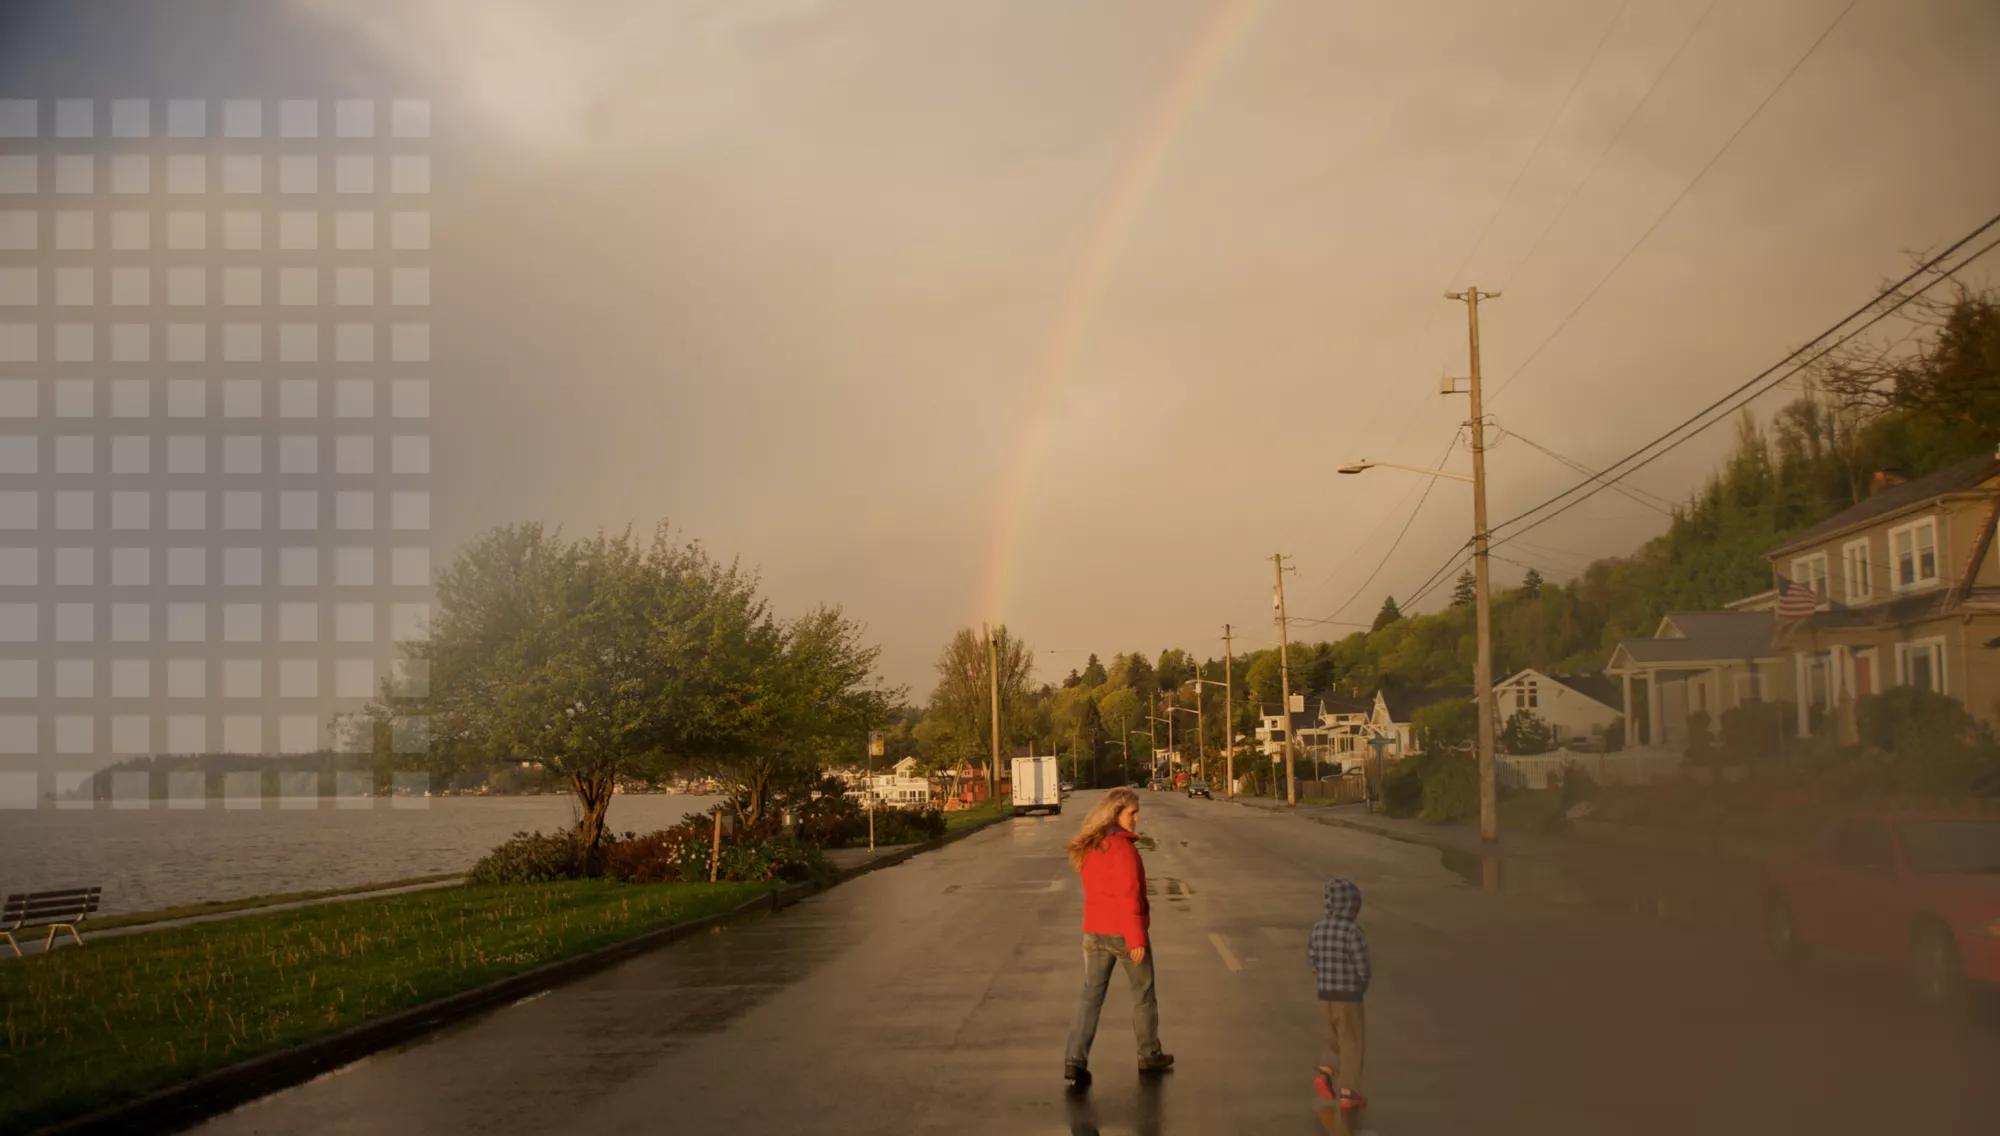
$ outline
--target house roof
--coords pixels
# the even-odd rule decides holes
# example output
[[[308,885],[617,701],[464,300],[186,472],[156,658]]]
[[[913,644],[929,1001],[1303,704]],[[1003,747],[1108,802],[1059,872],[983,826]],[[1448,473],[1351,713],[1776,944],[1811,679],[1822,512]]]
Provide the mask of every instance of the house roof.
[[[1327,697],[1320,700],[1321,712],[1328,714],[1367,714],[1374,708],[1372,699],[1333,697]]]
[[[1564,686],[1611,709],[1618,709],[1622,702],[1622,689],[1608,677],[1600,673],[1562,674],[1547,676]]]
[[[1616,712],[1622,703],[1622,692],[1616,683],[1602,673],[1568,674],[1552,674],[1529,666],[1495,685],[1496,692],[1510,686],[1517,680],[1525,676],[1535,676],[1561,685]]]
[[[1383,695],[1394,723],[1409,723],[1416,711],[1430,705],[1454,699],[1470,699],[1474,696],[1473,687],[1466,685],[1391,692],[1385,691]]]
[[[1765,557],[1773,559],[1816,543],[1845,530],[1886,518],[1942,495],[1974,489],[2000,474],[2000,454],[1980,454],[1897,486],[1886,488],[1793,536],[1783,544],[1766,552]]]
[[[1680,638],[1664,637],[1625,639],[1617,647],[1637,664],[1651,664],[1774,657],[1773,639],[1776,628],[1774,613],[1761,611],[1739,612],[1674,612],[1665,617],[1663,625],[1669,622],[1683,634]]]

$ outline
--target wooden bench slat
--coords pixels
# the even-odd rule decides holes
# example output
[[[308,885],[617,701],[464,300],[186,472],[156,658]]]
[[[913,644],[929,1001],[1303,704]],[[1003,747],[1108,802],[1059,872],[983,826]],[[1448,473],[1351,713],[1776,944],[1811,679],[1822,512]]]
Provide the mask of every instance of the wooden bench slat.
[[[49,889],[33,892],[20,892],[9,894],[4,902],[11,904],[26,900],[31,901],[36,899],[65,897],[101,893],[102,885],[98,886],[69,888],[63,889]]]

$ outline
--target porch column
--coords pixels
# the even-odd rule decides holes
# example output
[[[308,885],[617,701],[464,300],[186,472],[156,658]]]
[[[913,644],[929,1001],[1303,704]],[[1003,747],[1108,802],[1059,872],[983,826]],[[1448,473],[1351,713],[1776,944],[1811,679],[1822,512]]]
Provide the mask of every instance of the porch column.
[[[1809,684],[1809,671],[1805,654],[1796,652],[1794,656],[1796,689],[1798,693],[1796,700],[1796,719],[1798,738],[1810,738],[1810,705],[1812,693]]]
[[[1638,743],[1635,736],[1634,719],[1632,700],[1632,686],[1631,673],[1627,671],[1621,675],[1623,699],[1623,720],[1620,726],[1623,732],[1624,748],[1635,748]]]
[[[1663,720],[1659,694],[1659,684],[1657,680],[1657,672],[1649,669],[1646,674],[1648,705],[1647,745],[1659,745],[1662,740],[1662,724]]]

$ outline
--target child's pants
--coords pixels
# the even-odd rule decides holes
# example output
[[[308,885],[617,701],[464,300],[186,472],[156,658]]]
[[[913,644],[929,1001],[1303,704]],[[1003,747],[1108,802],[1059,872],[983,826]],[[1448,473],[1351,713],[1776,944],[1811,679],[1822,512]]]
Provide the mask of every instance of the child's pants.
[[[1362,1002],[1323,1001],[1328,1023],[1327,1045],[1323,1064],[1337,1070],[1338,1086],[1362,1096],[1366,1049],[1364,1011]]]

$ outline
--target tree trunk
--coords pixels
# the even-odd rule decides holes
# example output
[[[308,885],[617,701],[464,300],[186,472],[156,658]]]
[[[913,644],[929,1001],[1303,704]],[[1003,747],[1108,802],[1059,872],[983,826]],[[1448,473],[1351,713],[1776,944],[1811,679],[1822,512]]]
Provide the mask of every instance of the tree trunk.
[[[753,826],[763,818],[770,777],[767,772],[757,771],[750,774],[747,784],[749,799],[749,806],[746,818],[746,823]]]
[[[577,827],[577,839],[585,857],[586,868],[592,875],[596,874],[601,858],[601,845],[605,816],[611,803],[614,778],[608,774],[575,774],[572,779],[581,812]]]

